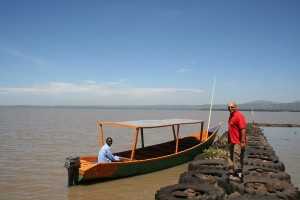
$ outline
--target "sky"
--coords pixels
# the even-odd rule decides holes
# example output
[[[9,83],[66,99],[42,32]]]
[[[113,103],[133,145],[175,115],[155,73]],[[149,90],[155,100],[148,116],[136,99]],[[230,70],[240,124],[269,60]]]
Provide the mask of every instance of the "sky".
[[[289,103],[300,100],[300,0],[250,0],[146,0],[42,0],[0,0],[0,105],[184,105],[225,104],[234,100],[237,104],[261,100]]]

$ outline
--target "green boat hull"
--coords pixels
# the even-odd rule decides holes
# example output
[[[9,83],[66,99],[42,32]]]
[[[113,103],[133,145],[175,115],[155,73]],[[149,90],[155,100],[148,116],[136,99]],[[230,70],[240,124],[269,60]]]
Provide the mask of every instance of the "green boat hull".
[[[176,154],[166,156],[154,159],[148,159],[148,160],[128,162],[119,164],[116,171],[108,177],[101,177],[87,178],[83,175],[79,175],[79,182],[81,183],[89,181],[113,179],[117,178],[133,176],[149,173],[153,172],[158,171],[172,167],[177,166],[190,161],[194,159],[194,157],[200,154],[212,144],[217,134],[218,133],[214,133],[214,134],[210,136],[208,140],[203,143],[196,146],[188,150],[180,152]]]

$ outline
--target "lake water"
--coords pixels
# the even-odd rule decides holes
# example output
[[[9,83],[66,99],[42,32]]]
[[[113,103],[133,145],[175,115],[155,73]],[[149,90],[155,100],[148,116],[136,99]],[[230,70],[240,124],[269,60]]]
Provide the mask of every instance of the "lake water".
[[[285,172],[291,175],[292,181],[292,183],[300,189],[300,133],[300,128],[286,128],[262,127],[264,133],[268,140],[268,143],[272,146],[276,153],[276,154],[285,165]]]
[[[99,138],[98,121],[120,121],[144,119],[157,119],[182,118],[204,120],[208,121],[209,111],[189,110],[152,110],[118,109],[99,109],[24,107],[0,107],[0,150],[1,154],[0,161],[0,199],[117,199],[121,198],[139,200],[152,200],[156,191],[162,187],[177,183],[180,174],[187,171],[188,163],[162,171],[134,177],[73,187],[67,187],[67,170],[63,166],[66,158],[70,155],[96,155],[99,150]],[[263,128],[269,142],[274,148],[281,161],[285,162],[286,170],[292,177],[292,183],[300,188],[300,154],[299,144],[300,128]],[[255,122],[262,123],[281,123],[300,124],[300,113],[292,112],[255,112]],[[110,130],[104,130],[106,135],[113,137],[114,141],[112,148],[112,152],[131,148],[133,137],[133,133]],[[211,120],[211,126],[223,121],[219,134],[224,133],[227,129],[228,111],[214,111]],[[145,137],[146,145],[154,143],[157,137]],[[244,112],[247,122],[252,122],[251,112]],[[161,140],[166,140],[165,136],[159,136]]]

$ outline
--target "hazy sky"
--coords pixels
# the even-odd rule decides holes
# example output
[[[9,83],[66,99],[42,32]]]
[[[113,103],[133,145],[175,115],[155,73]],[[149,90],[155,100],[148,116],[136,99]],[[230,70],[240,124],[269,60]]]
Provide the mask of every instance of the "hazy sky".
[[[296,0],[173,0],[87,0],[0,0],[0,105],[111,105],[202,104],[210,103],[214,81],[216,78],[214,104],[226,104],[231,100],[242,103],[258,100],[265,100],[279,102],[291,102],[300,100],[300,1]]]

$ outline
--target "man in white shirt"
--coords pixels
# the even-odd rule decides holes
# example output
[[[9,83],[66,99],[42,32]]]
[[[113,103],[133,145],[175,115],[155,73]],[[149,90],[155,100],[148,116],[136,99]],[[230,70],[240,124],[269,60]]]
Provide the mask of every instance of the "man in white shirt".
[[[101,162],[116,162],[120,161],[120,158],[119,157],[112,154],[110,150],[110,146],[112,145],[113,141],[111,137],[108,137],[106,140],[106,142],[101,148],[98,154],[98,163]]]

